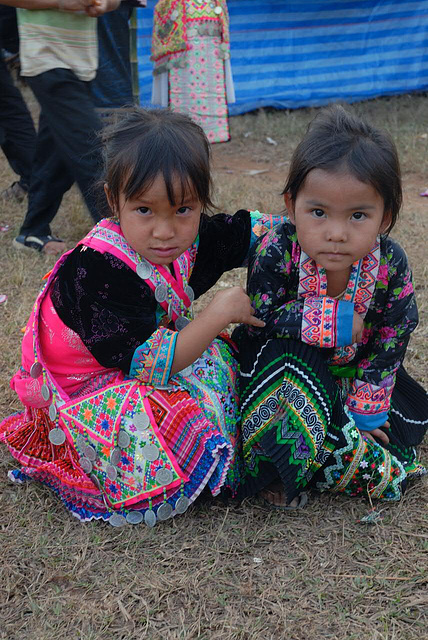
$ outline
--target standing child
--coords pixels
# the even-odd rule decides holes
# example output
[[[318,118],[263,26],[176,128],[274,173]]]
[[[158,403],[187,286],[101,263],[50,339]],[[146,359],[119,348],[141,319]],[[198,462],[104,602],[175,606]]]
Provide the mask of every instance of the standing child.
[[[392,500],[399,500],[407,478],[424,472],[416,460],[414,447],[422,441],[428,422],[427,394],[406,372],[402,364],[411,332],[417,327],[418,319],[410,269],[403,249],[387,235],[397,220],[402,198],[399,164],[395,146],[388,136],[336,106],[318,113],[293,156],[284,196],[290,219],[266,234],[255,247],[249,263],[248,292],[258,317],[266,322],[265,328],[241,327],[235,333],[240,352],[241,368],[240,387],[245,470],[243,494],[259,493],[276,508],[301,507],[306,498],[302,491],[307,487]]]
[[[233,216],[221,214],[210,217],[201,212],[210,206],[209,144],[201,128],[184,115],[167,111],[148,112],[136,108],[105,134],[106,195],[115,217],[100,221],[89,234],[57,262],[35,304],[23,341],[22,366],[11,382],[26,410],[7,418],[0,427],[0,435],[23,468],[10,474],[13,480],[37,479],[53,489],[72,513],[82,520],[103,518],[116,526],[144,521],[150,526],[177,513],[182,513],[207,485],[214,496],[226,486],[235,494],[241,476],[237,450],[238,418],[235,382],[237,365],[233,346],[227,336],[217,337],[232,321],[264,326],[255,316],[247,296],[240,286],[219,291],[195,320],[192,315],[192,301],[208,290],[225,271],[242,265],[258,227],[279,221],[256,212],[240,211]]]

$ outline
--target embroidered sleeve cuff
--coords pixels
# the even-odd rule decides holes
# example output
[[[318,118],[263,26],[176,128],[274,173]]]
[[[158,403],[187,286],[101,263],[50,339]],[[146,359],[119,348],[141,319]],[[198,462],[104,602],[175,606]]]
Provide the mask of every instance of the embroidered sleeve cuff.
[[[350,302],[339,301],[337,311],[337,328],[336,347],[342,347],[350,345],[352,340],[352,332],[354,312],[354,304]]]
[[[175,352],[175,347],[178,333],[165,328],[160,328],[153,333],[149,339],[135,350],[131,364],[129,375],[138,379],[147,384],[155,386],[163,386],[167,384],[169,379]]]
[[[372,430],[382,425],[388,418],[388,414],[390,406],[390,400],[394,385],[381,387],[355,378],[352,382],[346,402],[346,404],[351,412],[358,428],[366,430]]]
[[[388,412],[381,412],[377,414],[365,414],[355,413],[352,411],[349,412],[354,420],[356,427],[361,431],[371,431],[382,426],[388,419]]]
[[[301,331],[301,340],[305,343],[323,348],[335,347],[337,338],[337,315],[338,301],[334,299],[324,296],[314,297],[305,298],[303,307]]]
[[[284,221],[284,216],[279,215],[273,216],[275,215],[264,214],[257,211],[250,211],[251,223],[251,230],[250,247],[256,242],[258,238],[269,230],[276,226]]]

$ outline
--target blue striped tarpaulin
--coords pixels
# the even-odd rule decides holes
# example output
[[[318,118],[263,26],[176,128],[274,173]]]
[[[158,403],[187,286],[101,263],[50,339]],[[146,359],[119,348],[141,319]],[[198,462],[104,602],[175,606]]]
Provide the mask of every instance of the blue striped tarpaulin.
[[[231,62],[236,94],[236,103],[230,106],[231,116],[261,107],[292,108],[320,105],[339,100],[352,102],[382,95],[405,93],[428,88],[428,0],[413,1],[409,0],[332,0],[296,2],[285,0],[228,0],[231,28]],[[139,11],[138,50],[141,103],[146,106],[150,103],[152,66],[149,57],[154,0],[149,0],[147,9]]]

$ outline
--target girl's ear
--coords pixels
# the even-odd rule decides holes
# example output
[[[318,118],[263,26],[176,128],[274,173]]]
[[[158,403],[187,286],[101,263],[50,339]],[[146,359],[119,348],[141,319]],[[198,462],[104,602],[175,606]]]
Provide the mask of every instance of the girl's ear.
[[[294,203],[291,197],[289,192],[284,193],[284,200],[287,211],[288,216],[290,220],[294,225],[295,223],[295,218]]]
[[[391,224],[392,220],[392,216],[390,211],[385,211],[383,217],[382,222],[379,230],[379,234],[382,234],[386,232],[389,228]]]
[[[107,183],[104,183],[104,190],[108,204],[112,212],[112,213],[116,215],[116,213],[114,205],[109,187]]]

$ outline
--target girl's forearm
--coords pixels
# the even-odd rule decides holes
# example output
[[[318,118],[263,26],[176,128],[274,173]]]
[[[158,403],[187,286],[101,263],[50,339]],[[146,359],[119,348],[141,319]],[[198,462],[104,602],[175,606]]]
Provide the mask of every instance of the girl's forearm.
[[[171,376],[195,362],[202,354],[216,337],[227,325],[228,321],[220,315],[211,313],[205,309],[192,321],[183,329],[179,332],[175,347],[175,352],[173,362],[171,369]]]

